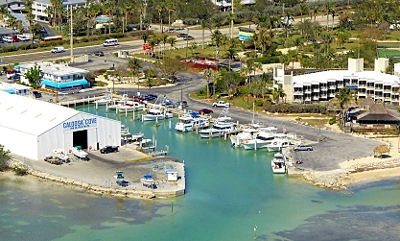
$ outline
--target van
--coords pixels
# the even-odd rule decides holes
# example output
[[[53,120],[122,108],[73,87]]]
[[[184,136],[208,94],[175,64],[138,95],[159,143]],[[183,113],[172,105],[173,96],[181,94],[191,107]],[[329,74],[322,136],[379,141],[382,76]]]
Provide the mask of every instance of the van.
[[[65,52],[65,51],[64,47],[54,47],[51,51],[51,53],[60,53]]]
[[[11,43],[13,42],[13,40],[11,36],[5,36],[2,38],[4,42]]]
[[[115,46],[119,45],[118,40],[116,39],[107,39],[103,44],[104,47]]]

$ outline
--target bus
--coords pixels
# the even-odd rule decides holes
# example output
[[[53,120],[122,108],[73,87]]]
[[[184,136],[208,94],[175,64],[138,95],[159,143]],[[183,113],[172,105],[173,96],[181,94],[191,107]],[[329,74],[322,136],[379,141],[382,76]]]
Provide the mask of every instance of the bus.
[[[238,38],[241,40],[251,39],[254,35],[255,34],[255,30],[254,30],[250,28],[243,27],[239,27],[239,33]]]
[[[112,46],[116,46],[119,45],[118,40],[116,39],[107,39],[103,44],[104,47]]]
[[[59,35],[55,36],[50,36],[41,38],[40,43],[45,43],[58,41],[62,41],[63,39],[63,37]]]

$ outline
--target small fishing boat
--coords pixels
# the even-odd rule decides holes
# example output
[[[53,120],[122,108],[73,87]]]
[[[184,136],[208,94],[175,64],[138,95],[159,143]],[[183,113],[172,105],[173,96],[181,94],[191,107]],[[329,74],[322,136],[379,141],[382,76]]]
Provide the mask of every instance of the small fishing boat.
[[[262,149],[267,147],[267,145],[271,144],[275,138],[275,134],[274,133],[266,132],[261,131],[256,134],[255,138],[249,139],[250,140],[245,140],[242,144],[244,148],[244,149],[249,150]]]
[[[95,104],[100,105],[106,105],[113,102],[113,98],[109,96],[107,96],[103,98],[98,100],[94,101]]]
[[[272,171],[274,174],[285,174],[287,170],[286,169],[286,164],[284,158],[284,156],[280,153],[276,153],[271,161],[271,165]]]

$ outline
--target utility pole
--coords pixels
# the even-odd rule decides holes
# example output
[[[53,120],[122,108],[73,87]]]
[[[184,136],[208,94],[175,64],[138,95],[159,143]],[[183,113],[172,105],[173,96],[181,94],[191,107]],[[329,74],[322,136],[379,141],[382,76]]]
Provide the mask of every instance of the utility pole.
[[[73,15],[72,6],[68,6],[70,7],[70,62],[72,63],[74,62],[73,47]]]

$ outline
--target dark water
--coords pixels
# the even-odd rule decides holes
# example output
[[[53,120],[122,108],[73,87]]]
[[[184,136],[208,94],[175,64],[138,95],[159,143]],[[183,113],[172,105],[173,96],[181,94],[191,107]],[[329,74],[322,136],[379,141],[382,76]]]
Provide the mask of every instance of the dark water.
[[[169,129],[169,121],[161,122],[159,128],[152,123],[133,122],[131,115],[127,120],[123,115],[107,114],[101,108],[97,114],[119,119],[134,132],[143,131],[146,136],[157,138],[158,146],[168,145],[172,156],[185,161],[187,180],[187,194],[183,197],[167,200],[127,200],[103,197],[87,194],[82,191],[64,187],[57,184],[37,181],[29,178],[22,181],[5,178],[0,181],[0,240],[209,240],[378,240],[400,240],[400,186],[397,179],[366,186],[358,186],[351,192],[335,192],[316,188],[285,176],[273,176],[270,169],[271,154],[262,150],[256,152],[232,149],[227,141],[219,140],[201,140],[195,133],[181,134]],[[94,107],[82,107],[81,110],[96,113]],[[171,201],[174,207],[172,212]]]

